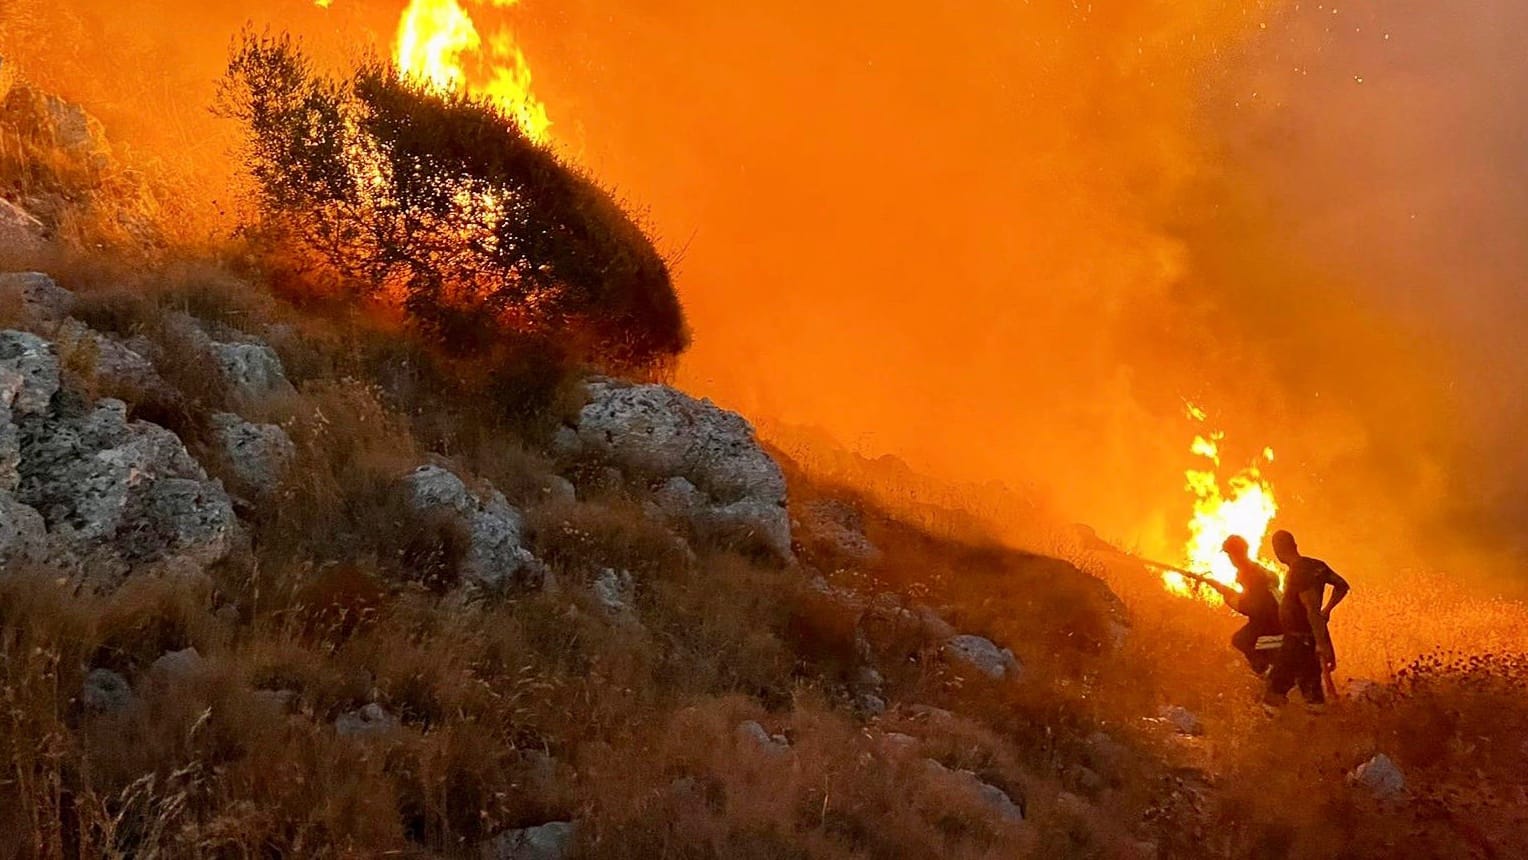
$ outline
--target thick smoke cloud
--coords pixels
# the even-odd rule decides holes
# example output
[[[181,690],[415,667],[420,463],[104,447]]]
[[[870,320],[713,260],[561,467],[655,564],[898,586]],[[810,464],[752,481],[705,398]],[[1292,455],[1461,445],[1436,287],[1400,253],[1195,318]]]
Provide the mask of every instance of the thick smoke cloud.
[[[1212,0],[1167,3],[977,0],[962,4],[685,0],[525,0],[514,11],[480,10],[480,23],[513,23],[564,147],[641,206],[674,254],[697,341],[680,381],[766,420],[815,427],[868,454],[890,453],[951,482],[998,480],[1042,492],[1058,510],[1158,552],[1171,549],[1188,507],[1181,483],[1194,426],[1184,418],[1184,401],[1202,403],[1228,435],[1231,462],[1274,446],[1282,519],[1339,562],[1459,564],[1459,549],[1510,549],[1528,467],[1514,433],[1525,417],[1516,327],[1524,319],[1528,190],[1528,60],[1513,39],[1528,23],[1528,10],[1514,0],[1224,3]],[[84,25],[34,55],[89,70],[94,56],[117,57],[112,74],[70,84],[129,128],[140,97],[159,111],[139,139],[196,154],[215,128],[190,102],[207,96],[229,36],[246,20],[292,27],[332,56],[387,39],[400,4],[338,0],[327,12],[295,0],[225,10],[174,0],[111,4],[64,3]]]

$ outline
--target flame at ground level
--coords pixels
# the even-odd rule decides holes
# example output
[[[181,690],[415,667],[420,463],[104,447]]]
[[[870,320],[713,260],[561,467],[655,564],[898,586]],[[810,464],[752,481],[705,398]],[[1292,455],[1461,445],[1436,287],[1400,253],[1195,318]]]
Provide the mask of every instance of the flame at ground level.
[[[1193,513],[1188,525],[1189,538],[1184,548],[1185,566],[1223,584],[1235,585],[1237,570],[1221,548],[1226,539],[1234,535],[1246,539],[1254,559],[1273,570],[1269,561],[1261,557],[1261,548],[1278,508],[1272,487],[1263,476],[1259,465],[1254,463],[1238,471],[1222,482],[1220,476],[1222,433],[1214,432],[1194,438],[1190,452],[1208,463],[1198,468],[1190,468],[1185,472],[1186,488],[1194,497]],[[1178,574],[1167,573],[1163,577],[1166,587],[1172,592],[1218,602],[1221,597],[1210,590],[1197,588]],[[1203,410],[1190,405],[1188,417],[1201,422],[1206,418]],[[1262,455],[1262,461],[1272,462],[1275,454],[1271,448],[1265,448]]]

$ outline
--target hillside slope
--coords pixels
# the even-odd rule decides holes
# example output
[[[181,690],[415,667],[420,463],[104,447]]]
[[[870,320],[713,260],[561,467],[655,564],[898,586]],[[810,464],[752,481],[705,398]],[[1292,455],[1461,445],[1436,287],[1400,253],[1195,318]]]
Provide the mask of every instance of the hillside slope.
[[[30,185],[29,159],[70,144],[55,122],[0,177],[13,217],[0,241],[0,340],[0,753],[0,857],[1062,857],[1513,856],[1525,849],[1521,774],[1528,771],[1524,662],[1508,650],[1458,663],[1420,662],[1355,694],[1319,723],[1295,710],[1270,722],[1256,706],[1256,687],[1223,644],[1234,621],[1167,595],[1128,558],[1077,553],[1076,564],[928,527],[964,517],[905,517],[760,446],[747,419],[658,383],[619,380],[527,359],[509,366],[450,357],[390,318],[280,290],[235,247],[191,252],[144,241],[128,250],[79,240],[119,199],[103,185]],[[1376,764],[1352,785],[1345,777],[1380,752],[1397,762],[1406,787],[1397,790]],[[76,107],[29,96],[55,117],[83,117]],[[1511,627],[1522,618],[1507,606],[1492,624]]]

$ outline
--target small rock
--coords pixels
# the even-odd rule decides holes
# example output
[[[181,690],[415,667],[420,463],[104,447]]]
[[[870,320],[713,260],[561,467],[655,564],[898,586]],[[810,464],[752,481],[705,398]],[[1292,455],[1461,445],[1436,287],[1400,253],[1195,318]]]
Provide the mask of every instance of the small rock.
[[[736,737],[740,743],[751,746],[770,756],[781,756],[789,751],[790,746],[787,740],[781,736],[771,736],[757,721],[748,721],[739,725],[735,732]]]
[[[864,534],[864,518],[859,509],[849,503],[837,500],[822,500],[807,504],[802,513],[801,527],[805,534],[803,541],[851,563],[869,565],[878,562],[883,554]]]
[[[160,680],[172,682],[183,682],[200,674],[206,668],[206,662],[195,647],[191,647],[179,651],[167,652],[153,662],[149,669],[149,675]]]
[[[257,690],[253,692],[252,696],[255,701],[261,705],[283,713],[290,711],[298,696],[297,691],[286,689],[279,690]]]
[[[1157,843],[1149,841],[1137,841],[1133,847],[1134,853],[1137,860],[1156,860],[1159,856],[1159,848]]]
[[[881,673],[871,666],[862,666],[856,671],[854,682],[860,688],[871,691],[880,690],[886,683]]]
[[[867,716],[872,717],[884,716],[888,707],[886,701],[878,695],[866,693],[857,698],[858,709]]]
[[[591,585],[591,590],[597,603],[611,618],[628,619],[632,616],[635,588],[632,576],[629,572],[606,568],[597,575]]]
[[[1367,788],[1378,798],[1391,798],[1406,791],[1406,783],[1403,773],[1387,755],[1379,754],[1358,767],[1348,775],[1349,783]]]
[[[1164,706],[1159,713],[1160,717],[1178,734],[1186,736],[1198,736],[1204,734],[1203,726],[1197,715],[1187,709],[1177,706]]]
[[[575,822],[553,822],[536,827],[516,830],[501,834],[484,846],[483,857],[487,860],[563,860],[567,857],[577,835],[577,827]]]
[[[132,689],[127,680],[121,674],[102,668],[98,668],[90,671],[87,675],[81,691],[81,702],[89,710],[104,713],[120,713],[129,709],[135,701]]]
[[[399,726],[398,720],[376,703],[371,703],[358,710],[346,713],[337,718],[335,722],[335,730],[340,736],[355,737],[373,737],[389,733]]]
[[[560,475],[551,475],[547,479],[543,492],[546,501],[552,504],[569,505],[577,502],[577,491],[573,483]]]
[[[1000,648],[993,642],[983,637],[968,634],[954,637],[947,642],[944,649],[945,656],[972,667],[990,679],[995,681],[1018,677],[1021,667],[1011,650]]]

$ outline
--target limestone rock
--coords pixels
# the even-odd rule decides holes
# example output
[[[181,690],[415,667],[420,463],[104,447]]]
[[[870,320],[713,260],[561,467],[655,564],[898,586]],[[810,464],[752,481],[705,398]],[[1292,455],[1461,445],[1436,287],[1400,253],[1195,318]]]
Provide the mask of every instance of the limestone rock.
[[[59,321],[68,316],[74,301],[74,294],[56,283],[50,276],[36,272],[0,274],[0,295],[20,304],[22,311],[27,319],[38,322]]]
[[[150,678],[169,683],[181,682],[197,677],[206,667],[206,662],[197,649],[191,647],[178,651],[167,652],[150,664],[149,673]]]
[[[386,734],[396,729],[399,725],[399,721],[377,703],[370,703],[360,709],[346,713],[337,718],[334,725],[337,733],[342,736],[351,737],[373,737]]]
[[[208,345],[226,383],[236,399],[252,400],[268,396],[291,393],[293,389],[285,374],[280,358],[270,346],[262,343],[222,343],[213,341]]]
[[[1164,706],[1159,713],[1160,718],[1179,735],[1190,736],[1198,736],[1204,733],[1203,725],[1197,715],[1187,709],[1177,706]]]
[[[0,572],[7,565],[16,562],[42,563],[48,560],[50,544],[44,519],[36,510],[17,501],[10,492],[0,492]]]
[[[102,668],[92,669],[87,675],[81,689],[81,703],[89,710],[102,713],[121,713],[131,708],[135,701],[134,694],[127,680],[121,674]]]
[[[136,392],[169,394],[172,389],[160,375],[151,360],[128,344],[95,331],[77,320],[67,318],[60,327],[56,336],[59,350],[64,354],[78,356],[71,365],[94,376],[96,380],[110,388]]]
[[[573,822],[552,822],[535,827],[515,830],[504,833],[484,845],[483,856],[486,860],[565,860],[571,849],[577,834],[577,825]]]
[[[511,506],[500,491],[491,488],[476,494],[455,474],[439,466],[425,465],[405,477],[404,482],[410,505],[419,512],[442,511],[459,518],[470,542],[462,573],[477,585],[492,588],[524,583],[535,577],[541,565],[523,544],[523,521],[520,512]]]
[[[746,721],[738,726],[734,733],[739,744],[756,750],[772,757],[785,755],[790,750],[790,744],[784,736],[777,735],[771,736],[761,724],[755,721]]]
[[[995,681],[1018,677],[1022,668],[1011,650],[999,647],[984,637],[967,634],[953,637],[945,645],[944,652],[947,657],[975,669],[988,678]]]
[[[631,619],[635,597],[635,587],[632,575],[626,571],[618,571],[608,568],[601,571],[593,580],[591,588],[595,600],[608,616],[614,619]]]
[[[20,466],[16,499],[41,514],[53,539],[84,563],[86,571],[120,576],[136,565],[179,560],[207,566],[227,556],[239,528],[230,501],[219,482],[211,481],[173,433],[154,424],[127,421],[125,403],[105,398],[93,407],[71,400],[43,415],[33,415],[20,422]]]
[[[881,552],[865,535],[864,516],[857,508],[846,502],[835,500],[814,501],[804,507],[800,524],[804,534],[803,541],[809,545],[855,564],[873,564],[880,560]]]
[[[690,518],[698,529],[719,539],[761,548],[784,560],[792,559],[790,522],[786,510],[786,482],[779,466],[760,445],[750,424],[741,416],[663,385],[637,385],[599,378],[587,384],[590,402],[584,407],[572,432],[559,436],[559,449],[611,461],[632,477],[664,484],[661,504],[670,516]]]
[[[1395,763],[1382,752],[1359,766],[1348,775],[1349,782],[1367,789],[1377,797],[1384,799],[1395,797],[1404,793],[1406,789],[1406,783],[1404,775]]]
[[[931,779],[938,780],[958,789],[982,804],[998,819],[1010,824],[1024,823],[1025,812],[1022,806],[1014,801],[1008,794],[997,787],[983,781],[973,772],[964,770],[954,771],[929,758],[924,765]]]
[[[47,411],[60,386],[60,370],[57,356],[52,344],[33,334],[17,331],[2,331],[0,335],[0,403],[8,407],[13,418],[40,414]]]
[[[249,490],[257,497],[269,497],[275,492],[296,455],[296,449],[286,432],[280,426],[265,424],[253,424],[232,413],[217,413],[211,417],[212,437],[223,460],[229,468],[237,484]]]

